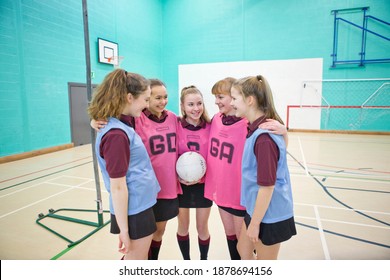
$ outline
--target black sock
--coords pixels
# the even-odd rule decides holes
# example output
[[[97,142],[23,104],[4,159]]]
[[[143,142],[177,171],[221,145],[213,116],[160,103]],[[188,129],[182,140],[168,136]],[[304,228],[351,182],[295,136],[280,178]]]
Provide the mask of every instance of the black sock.
[[[230,254],[231,260],[241,260],[241,258],[238,252],[237,247],[237,241],[238,243],[237,236],[235,235],[229,235],[228,237],[227,235],[227,240],[229,252]]]
[[[158,241],[152,240],[151,245],[149,250],[149,254],[148,259],[151,260],[158,260],[158,257],[162,242],[163,241]]]
[[[177,233],[177,238],[180,249],[181,252],[184,260],[190,260],[190,245],[189,234],[188,234],[185,236],[181,236],[178,234]]]
[[[198,241],[200,253],[200,259],[203,260],[207,260],[209,248],[210,240],[210,235],[209,238],[205,240],[201,240],[198,236]]]

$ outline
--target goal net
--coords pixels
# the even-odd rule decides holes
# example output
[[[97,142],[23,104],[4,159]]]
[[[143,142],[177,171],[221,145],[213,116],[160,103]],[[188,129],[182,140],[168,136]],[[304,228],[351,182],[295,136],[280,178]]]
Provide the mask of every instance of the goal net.
[[[287,115],[286,126],[290,129],[327,130],[374,131],[390,131],[390,79],[355,79],[353,80],[336,80],[306,81],[302,82],[301,94],[299,104],[293,104],[287,105]]]

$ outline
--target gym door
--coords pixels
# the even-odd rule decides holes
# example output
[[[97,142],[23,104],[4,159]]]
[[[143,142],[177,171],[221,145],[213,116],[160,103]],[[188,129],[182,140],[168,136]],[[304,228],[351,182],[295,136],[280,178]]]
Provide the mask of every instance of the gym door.
[[[77,146],[91,143],[91,133],[90,120],[87,111],[88,101],[86,84],[76,83],[68,83],[69,100],[70,108],[70,113],[71,135],[72,141],[75,147]],[[96,87],[96,85],[92,85],[92,92]]]

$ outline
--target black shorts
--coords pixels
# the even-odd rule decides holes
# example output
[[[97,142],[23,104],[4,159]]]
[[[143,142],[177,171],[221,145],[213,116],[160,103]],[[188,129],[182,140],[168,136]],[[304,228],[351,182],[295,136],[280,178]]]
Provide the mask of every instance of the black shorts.
[[[235,216],[242,217],[244,217],[246,214],[246,210],[240,210],[228,207],[221,206],[217,206],[221,209]]]
[[[176,199],[157,199],[157,203],[153,206],[153,210],[155,217],[156,222],[160,222],[167,221],[177,216],[179,212],[179,203],[178,198],[174,198]]]
[[[134,240],[142,238],[152,234],[156,231],[157,227],[156,226],[154,215],[152,208],[149,208],[137,214],[128,216],[128,228],[130,239]],[[110,232],[114,234],[119,234],[120,231],[115,215],[111,214],[111,225]]]
[[[294,216],[286,220],[270,224],[261,222],[260,227],[259,238],[263,244],[268,246],[283,242],[291,238],[292,236],[297,234],[294,220]],[[250,215],[247,213],[244,218],[247,229],[249,225],[251,220]]]
[[[179,200],[179,207],[182,208],[209,208],[212,206],[213,202],[210,200],[204,197],[204,183],[200,183],[198,184],[190,185],[190,186],[182,184],[181,185],[183,192],[184,193],[178,196]]]

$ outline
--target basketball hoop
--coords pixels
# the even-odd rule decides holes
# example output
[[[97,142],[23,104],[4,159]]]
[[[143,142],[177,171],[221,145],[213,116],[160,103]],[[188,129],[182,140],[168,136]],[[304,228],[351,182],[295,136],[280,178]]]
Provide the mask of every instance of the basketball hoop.
[[[114,56],[107,58],[107,62],[112,64],[112,66],[113,64],[115,69],[120,68],[120,66],[124,58],[124,56]]]

